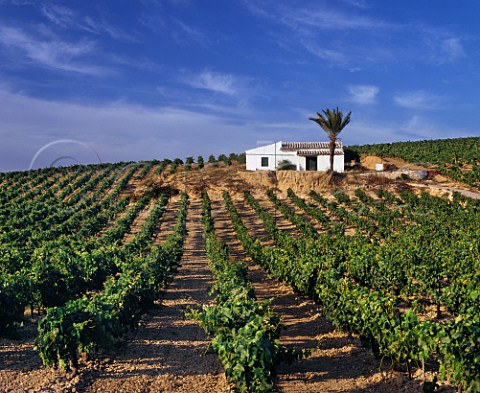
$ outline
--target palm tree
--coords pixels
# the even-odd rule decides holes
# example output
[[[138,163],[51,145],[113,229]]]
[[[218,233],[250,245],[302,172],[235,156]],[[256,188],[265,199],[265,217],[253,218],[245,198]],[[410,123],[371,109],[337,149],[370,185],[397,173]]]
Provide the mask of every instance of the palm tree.
[[[334,159],[335,149],[336,142],[340,133],[350,121],[351,111],[344,118],[342,113],[337,107],[333,111],[329,109],[324,109],[322,114],[317,112],[318,118],[308,118],[317,123],[328,135],[330,142],[329,146],[330,150],[330,171],[333,172]]]

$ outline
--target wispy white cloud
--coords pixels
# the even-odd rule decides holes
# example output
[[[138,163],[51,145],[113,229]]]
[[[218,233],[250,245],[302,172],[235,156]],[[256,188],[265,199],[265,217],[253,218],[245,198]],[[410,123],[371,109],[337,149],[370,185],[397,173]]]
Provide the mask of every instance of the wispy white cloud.
[[[67,27],[73,24],[76,13],[71,9],[67,7],[59,5],[53,4],[42,4],[41,9],[42,14],[51,22],[62,27]]]
[[[425,138],[432,135],[436,130],[438,133],[438,128],[432,124],[431,120],[427,122],[423,117],[418,115],[414,115],[404,124],[401,127],[402,129],[414,134],[418,137]]]
[[[181,46],[186,46],[194,44],[204,47],[209,47],[212,41],[207,30],[202,28],[190,21],[188,23],[185,18],[173,16],[175,14],[165,6],[164,2],[146,0],[142,0],[144,8],[138,20],[141,25],[156,33],[161,33],[168,36]],[[173,0],[168,2],[175,7],[192,7],[190,0]]]
[[[351,6],[352,6],[364,9],[370,7],[370,3],[366,0],[342,0],[342,1]]]
[[[280,3],[276,1],[265,1],[261,2],[249,0],[242,1],[250,11],[258,16],[268,18],[296,30],[305,32],[309,29],[320,30],[346,30],[391,28],[397,25],[376,18],[360,15],[350,12],[343,12],[337,8],[329,7],[323,2],[321,4],[305,7],[297,5],[285,5],[288,3]],[[344,0],[351,5],[362,8],[366,7],[367,3],[362,0]]]
[[[368,105],[376,103],[376,99],[378,94],[380,90],[379,87],[372,85],[351,85],[347,87],[350,94],[350,100],[358,104],[363,105]]]
[[[436,61],[441,64],[450,63],[454,63],[461,59],[466,57],[466,53],[463,47],[461,40],[458,38],[448,38],[441,41],[439,47],[440,47],[438,53],[436,57]]]
[[[299,42],[301,42],[305,49],[310,53],[316,57],[326,61],[330,64],[336,65],[345,68],[352,68],[352,57],[343,52],[337,48],[330,48],[326,45],[317,43],[315,40],[307,39],[303,39]]]
[[[106,34],[115,40],[119,41],[130,42],[139,42],[140,40],[135,33],[132,34],[104,20],[97,20],[88,16],[84,18],[84,23],[79,27],[94,34],[101,35]]]
[[[38,35],[30,34],[18,28],[10,27],[0,27],[0,45],[12,50],[16,50],[19,55],[24,58],[23,61],[33,62],[46,67],[59,70],[84,74],[95,75],[102,75],[107,73],[107,69],[100,66],[89,64],[81,59],[89,55],[93,55],[97,50],[96,42],[84,40],[77,42],[69,42],[56,38],[48,37],[42,38]]]
[[[433,110],[442,109],[445,102],[445,97],[441,96],[430,93],[423,90],[418,90],[414,91],[395,94],[393,98],[395,104],[401,107],[411,109],[422,109]]]
[[[97,35],[101,35],[105,34],[116,40],[130,42],[134,42],[138,41],[137,37],[133,34],[128,33],[122,29],[110,23],[103,18],[98,18],[88,15],[82,15],[70,8],[52,3],[46,3],[41,6],[41,13],[52,23],[65,29],[73,29],[86,32]]]
[[[0,0],[0,4],[3,3],[10,3],[14,5],[22,6],[35,4],[35,0]]]
[[[289,8],[284,8],[281,12],[282,17],[281,22],[298,30],[307,27],[314,29],[315,31],[328,30],[340,31],[341,30],[373,30],[399,28],[398,24],[370,17],[358,15],[354,13],[347,13],[323,6],[316,8],[311,8],[297,9],[295,13]]]
[[[453,130],[444,124],[440,124],[433,119],[418,115],[414,115],[398,127],[405,140],[405,136],[409,136],[413,140],[445,138],[454,138],[467,137],[472,135],[472,132],[460,127]]]
[[[239,91],[243,88],[239,79],[235,76],[231,74],[214,72],[210,71],[205,71],[198,74],[194,75],[187,80],[185,80],[186,83],[195,88],[204,89],[219,93],[225,94],[231,96],[238,95]]]
[[[413,28],[416,33],[419,49],[421,49],[418,54],[419,59],[429,64],[438,66],[456,63],[469,56],[464,46],[471,39],[457,32],[449,30],[444,27],[440,27],[421,24],[417,24]]]
[[[181,44],[185,41],[191,43],[189,42],[194,42],[204,47],[208,46],[210,41],[207,35],[197,27],[177,19],[171,19],[174,27],[171,31],[172,36],[177,42]]]

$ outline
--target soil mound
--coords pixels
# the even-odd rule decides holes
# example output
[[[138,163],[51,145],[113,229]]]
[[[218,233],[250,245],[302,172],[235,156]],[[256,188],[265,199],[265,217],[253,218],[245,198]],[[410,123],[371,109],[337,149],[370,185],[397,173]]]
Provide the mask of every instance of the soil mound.
[[[413,164],[399,158],[383,157],[372,155],[365,156],[361,156],[360,163],[362,167],[368,170],[376,170],[376,164],[384,164],[389,169],[393,169],[416,170],[414,171],[423,170],[427,170],[427,166],[418,164]]]
[[[182,171],[180,170],[173,174],[165,173],[148,177],[145,181],[145,188],[150,189],[154,187],[161,189],[167,188],[188,192],[191,198],[197,198],[200,190],[205,189],[212,195],[220,195],[225,191],[235,194],[241,193],[245,190],[256,191],[265,191],[271,188],[276,188],[284,194],[290,188],[300,195],[305,195],[312,189],[320,191],[332,189],[331,175],[324,172],[277,171],[276,173],[272,171],[247,171],[239,164],[234,165],[215,168],[211,166],[201,170]]]

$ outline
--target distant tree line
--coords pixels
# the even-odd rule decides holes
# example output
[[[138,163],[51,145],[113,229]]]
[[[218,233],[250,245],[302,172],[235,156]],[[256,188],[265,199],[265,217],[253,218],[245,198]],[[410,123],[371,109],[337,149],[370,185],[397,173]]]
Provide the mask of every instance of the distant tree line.
[[[189,171],[193,169],[193,165],[196,164],[196,169],[201,169],[205,167],[206,163],[202,155],[198,155],[196,162],[193,156],[190,156],[185,159],[185,161],[180,158],[170,159],[164,159],[163,161],[166,165],[170,165],[169,173],[175,173],[179,165],[184,165],[184,170]],[[220,154],[217,159],[212,153],[208,158],[207,163],[212,167],[219,167],[221,162],[225,165],[230,166],[233,162],[237,162],[241,164],[246,164],[246,157],[245,153],[230,153],[228,156],[224,154]]]

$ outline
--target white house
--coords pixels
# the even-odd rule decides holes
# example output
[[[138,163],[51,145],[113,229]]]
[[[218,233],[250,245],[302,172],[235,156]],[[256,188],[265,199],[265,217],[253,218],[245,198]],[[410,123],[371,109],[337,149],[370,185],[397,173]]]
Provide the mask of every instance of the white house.
[[[280,142],[282,141],[252,149],[246,151],[246,169],[254,171],[257,170],[275,170],[279,162],[286,160],[290,161],[300,171],[308,170],[309,171],[327,171],[330,167],[329,142]],[[336,143],[334,159],[334,171],[339,172],[344,172],[344,154],[342,141],[338,140]]]

